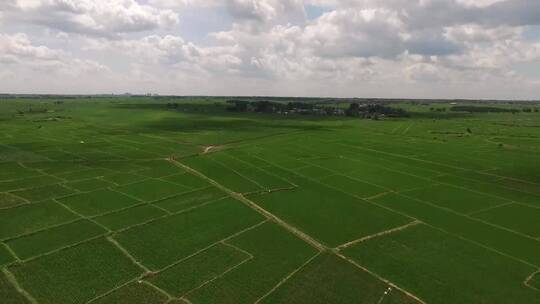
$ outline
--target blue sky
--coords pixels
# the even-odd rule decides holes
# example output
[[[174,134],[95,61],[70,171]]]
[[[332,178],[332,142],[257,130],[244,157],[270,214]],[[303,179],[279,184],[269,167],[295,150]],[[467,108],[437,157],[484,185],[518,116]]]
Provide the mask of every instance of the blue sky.
[[[219,0],[3,0],[0,4],[0,91],[18,93],[121,93],[126,92],[189,95],[264,95],[301,96],[540,99],[540,1],[533,0]]]
[[[319,6],[311,4],[306,4],[305,7],[306,13],[309,20],[313,20],[316,19],[326,12],[330,11],[329,9]]]

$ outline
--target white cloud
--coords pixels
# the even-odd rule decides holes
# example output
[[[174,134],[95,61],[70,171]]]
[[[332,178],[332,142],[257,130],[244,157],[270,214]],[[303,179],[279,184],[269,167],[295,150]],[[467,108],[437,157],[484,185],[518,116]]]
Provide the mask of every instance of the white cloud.
[[[368,95],[372,96],[467,97],[458,94],[464,92],[472,97],[498,97],[520,85],[527,94],[535,95],[539,80],[512,70],[516,63],[526,63],[540,59],[540,45],[523,35],[530,26],[540,24],[540,2],[532,0],[221,0],[6,0],[0,4],[0,22],[26,34],[3,34],[0,44],[0,63],[22,76],[29,69],[56,71],[52,77],[60,83],[69,73],[68,65],[75,66],[73,73],[84,76],[99,89],[139,90],[186,94],[336,95],[341,96]],[[178,23],[186,10],[194,17],[199,9],[202,13],[197,28],[188,23]],[[308,21],[304,7],[308,4],[323,7],[320,17]],[[92,73],[108,74],[108,84],[91,77]],[[482,83],[488,81],[498,90],[492,90]],[[218,23],[204,18],[220,16]],[[20,29],[27,25],[35,26],[26,31]],[[205,29],[205,21],[213,25]]]
[[[38,82],[42,84],[59,81],[61,82],[67,79],[77,79],[82,80],[91,77],[102,77],[111,73],[109,68],[93,60],[75,58],[70,53],[57,49],[53,49],[43,45],[37,45],[33,43],[25,33],[18,33],[12,35],[0,34],[0,69],[5,78],[0,87],[3,91],[9,91],[8,85],[15,83],[29,86]],[[14,77],[5,76],[10,75]]]
[[[519,40],[523,32],[523,28],[521,27],[497,26],[499,27],[486,27],[475,24],[464,24],[445,28],[444,37],[445,37],[455,43],[461,44],[474,43],[487,43],[510,40]]]
[[[44,46],[36,46],[32,45],[27,35],[22,33],[12,35],[0,34],[0,62],[19,63],[27,60],[34,61],[40,61],[44,62],[51,61],[59,61],[66,54],[60,50],[54,50]]]
[[[466,6],[473,7],[486,7],[496,3],[504,1],[505,0],[457,0],[457,3],[462,4]]]
[[[11,2],[5,12],[6,17],[13,22],[25,22],[53,28],[62,31],[101,36],[113,37],[117,34],[155,30],[159,28],[176,25],[179,21],[178,15],[171,10],[155,8],[147,5],[143,5],[134,0],[5,0]]]

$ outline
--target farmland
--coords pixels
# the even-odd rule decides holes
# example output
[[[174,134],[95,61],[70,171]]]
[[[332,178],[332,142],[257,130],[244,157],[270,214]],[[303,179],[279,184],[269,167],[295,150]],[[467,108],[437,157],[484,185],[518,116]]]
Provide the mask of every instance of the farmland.
[[[402,117],[358,117],[287,113],[228,112],[226,98],[160,98],[144,97],[62,98],[0,98],[0,299],[10,304],[128,303],[132,304],[295,303],[451,304],[456,303],[540,303],[540,113],[521,109],[540,105],[495,102],[487,104],[465,102],[451,111],[434,111],[453,107],[449,102],[423,102],[401,101],[387,106],[409,114]],[[481,107],[504,110],[476,110]]]

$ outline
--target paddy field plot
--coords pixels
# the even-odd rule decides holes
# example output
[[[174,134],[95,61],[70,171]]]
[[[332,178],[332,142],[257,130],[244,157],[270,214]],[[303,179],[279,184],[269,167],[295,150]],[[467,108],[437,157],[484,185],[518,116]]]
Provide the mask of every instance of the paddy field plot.
[[[10,247],[19,258],[24,260],[37,256],[78,243],[81,243],[85,241],[96,237],[105,234],[106,230],[90,221],[86,220],[83,220],[52,228],[46,230],[7,241],[6,245]]]
[[[8,279],[4,273],[0,273],[0,295],[5,303],[10,304],[28,304],[31,302],[26,298],[25,298],[21,292],[15,288],[13,284]]]
[[[183,297],[199,288],[233,270],[254,257],[251,254],[228,245],[224,242],[221,242],[170,267],[147,279],[151,283],[166,291],[173,296]]]
[[[312,260],[298,272],[293,275],[281,288],[267,297],[260,303],[304,303],[308,304],[343,303],[376,303],[382,299],[383,303],[418,303],[417,301],[405,295],[398,290],[392,290],[382,282],[364,271],[354,267],[350,267],[350,263],[343,259],[334,255],[325,253],[319,255]],[[385,297],[385,292],[389,292]]]
[[[390,105],[410,110],[410,117],[374,119],[227,112],[226,98],[81,98],[65,99],[33,98],[1,99],[0,109],[0,303],[15,304],[133,304],[364,303],[369,304],[540,303],[540,133],[538,113],[433,113],[429,107],[450,107],[447,103],[428,105],[405,102]],[[25,111],[29,106],[47,108],[45,112]],[[503,106],[519,109],[526,106],[516,103]],[[167,103],[178,103],[178,108],[167,107]]]
[[[44,202],[19,206],[12,208],[0,210],[0,238],[2,239],[6,239],[30,233],[72,221],[79,217],[59,204],[53,201]]]
[[[150,303],[157,304],[161,304],[170,303],[168,296],[150,285],[139,282],[132,282],[92,302],[96,304],[146,304]]]
[[[231,198],[225,198],[199,208],[176,214],[139,226],[124,231],[114,236],[120,245],[133,254],[135,258],[148,267],[154,270],[158,270],[189,256],[224,239],[233,234],[253,226],[263,220],[261,216],[240,202]]]
[[[193,303],[252,303],[260,301],[278,285],[280,281],[299,268],[317,253],[315,249],[280,227],[272,223],[265,223],[243,234],[233,238],[227,243],[253,256],[250,260],[216,278],[207,284],[191,291],[185,296]]]
[[[92,241],[33,260],[22,265],[9,266],[8,271],[14,275],[22,288],[28,291],[39,303],[85,303],[116,287],[128,282],[144,271],[128,258],[113,244],[104,239]]]
[[[111,230],[115,231],[120,230],[134,226],[140,224],[145,223],[154,219],[165,216],[168,214],[165,210],[160,209],[148,204],[144,204],[122,210],[95,217],[93,219],[94,221]]]
[[[532,266],[489,250],[467,241],[425,225],[417,225],[409,229],[358,244],[344,251],[344,254],[411,291],[426,301],[441,303],[533,303],[540,300],[538,292],[524,285],[522,280],[536,269]]]
[[[75,212],[84,216],[92,216],[110,212],[115,210],[122,209],[138,204],[140,201],[116,191],[108,189],[104,189],[75,195],[56,200],[71,210],[75,211]]]

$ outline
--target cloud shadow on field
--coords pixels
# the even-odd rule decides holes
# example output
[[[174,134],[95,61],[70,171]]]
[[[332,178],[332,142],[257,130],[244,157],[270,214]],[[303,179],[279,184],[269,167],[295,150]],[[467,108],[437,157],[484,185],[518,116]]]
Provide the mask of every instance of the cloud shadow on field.
[[[214,119],[196,115],[198,116],[172,118],[171,116],[160,120],[146,123],[145,127],[164,131],[187,132],[194,132],[215,131],[224,130],[231,131],[254,132],[271,129],[309,130],[325,130],[324,126],[309,124],[304,124],[300,123],[296,124],[289,122],[274,122],[266,120],[242,119],[235,117],[217,117]]]
[[[284,116],[277,114],[253,113],[244,113],[230,112],[225,109],[227,105],[210,103],[182,103],[178,104],[178,108],[168,108],[167,104],[142,103],[140,104],[122,104],[114,106],[123,109],[149,111],[147,110],[164,111],[170,112],[171,116],[154,121],[144,122],[142,126],[146,128],[157,130],[181,132],[194,132],[226,130],[231,131],[256,132],[260,130],[282,129],[297,130],[321,130],[341,128],[346,126],[337,126],[331,123],[338,121],[346,121],[349,119],[342,117],[334,117],[307,115]]]
[[[416,119],[435,119],[448,120],[453,119],[474,118],[473,114],[461,112],[409,112],[411,116],[409,119],[413,120]]]

